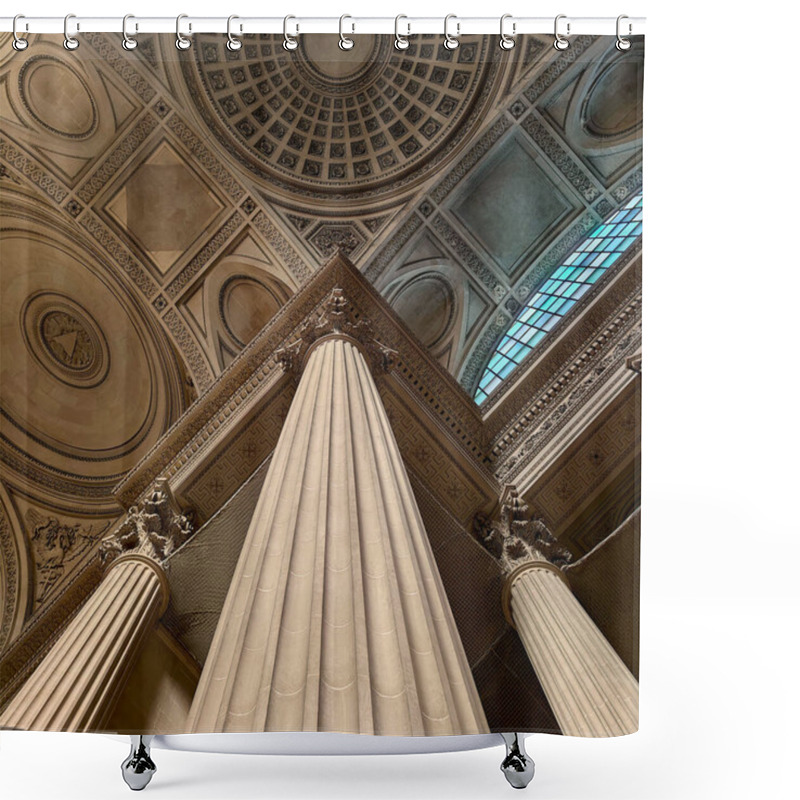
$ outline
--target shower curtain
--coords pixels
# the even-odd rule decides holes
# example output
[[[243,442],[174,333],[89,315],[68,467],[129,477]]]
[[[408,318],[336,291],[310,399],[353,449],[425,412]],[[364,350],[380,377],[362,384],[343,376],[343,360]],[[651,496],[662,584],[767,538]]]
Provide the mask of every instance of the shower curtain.
[[[336,35],[192,35],[182,50],[171,34],[152,35],[81,33],[73,50],[58,36],[32,35],[22,51],[0,34],[0,728],[144,733],[318,731],[389,735],[447,735],[510,730],[615,737],[638,727],[643,37],[573,36],[555,48],[552,36],[520,35],[504,50],[498,36],[410,36],[404,50],[390,36],[357,34],[348,50]]]

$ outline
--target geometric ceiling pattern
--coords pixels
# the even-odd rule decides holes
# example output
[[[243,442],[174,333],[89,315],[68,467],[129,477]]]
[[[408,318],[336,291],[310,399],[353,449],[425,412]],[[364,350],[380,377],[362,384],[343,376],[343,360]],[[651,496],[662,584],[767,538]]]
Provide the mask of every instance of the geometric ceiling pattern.
[[[0,345],[0,537],[0,577],[10,587],[0,605],[23,610],[28,600],[11,597],[14,586],[32,585],[31,608],[47,604],[121,511],[111,491],[328,257],[343,251],[386,299],[420,343],[474,396],[481,374],[513,320],[592,230],[631,200],[641,187],[641,109],[637,106],[643,46],[634,36],[630,51],[617,52],[614,37],[574,36],[565,52],[554,51],[551,36],[519,36],[514,51],[500,51],[497,36],[462,37],[456,51],[444,49],[441,36],[411,36],[409,49],[397,53],[391,36],[356,35],[352,51],[339,51],[337,36],[300,36],[298,50],[287,54],[279,36],[243,36],[240,51],[228,52],[224,36],[194,33],[189,51],[176,51],[173,35],[140,35],[135,51],[123,51],[116,35],[82,32],[79,51],[66,52],[62,36],[32,36],[24,53],[0,37],[0,183],[2,310]],[[501,390],[484,406],[498,423]]]
[[[183,60],[184,72],[191,87],[197,78],[203,90],[193,95],[203,109],[213,109],[213,129],[227,148],[256,174],[266,173],[272,181],[330,196],[367,188],[372,197],[383,188],[396,189],[398,184],[421,181],[440,154],[481,120],[473,113],[486,105],[491,96],[485,90],[492,63],[486,57],[490,44],[490,36],[466,38],[454,52],[443,47],[440,37],[422,36],[399,55],[387,36],[359,35],[352,50],[342,51],[335,36],[302,35],[297,51],[286,52],[281,36],[262,35],[247,38],[243,47],[231,53],[217,34],[196,34],[192,58]]]

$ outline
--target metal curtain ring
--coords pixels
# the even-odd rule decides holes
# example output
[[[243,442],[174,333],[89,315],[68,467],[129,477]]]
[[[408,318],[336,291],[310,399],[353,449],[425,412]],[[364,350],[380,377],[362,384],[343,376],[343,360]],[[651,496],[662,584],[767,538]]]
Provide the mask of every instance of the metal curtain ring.
[[[345,14],[340,17],[339,24],[339,48],[346,51],[353,48],[355,43],[353,39],[346,37],[343,32],[343,24],[346,19],[352,19],[351,15]],[[355,24],[352,24],[351,28],[352,28],[351,32],[355,32]]]
[[[457,20],[456,25],[456,31],[455,35],[449,34],[448,26],[450,19],[455,19],[457,18],[455,14],[449,14],[445,17],[444,24],[444,37],[443,46],[449,50],[455,50],[459,45],[458,37],[460,34],[460,21]]]
[[[283,44],[284,50],[291,51],[297,49],[298,43],[296,36],[299,32],[299,26],[295,23],[295,35],[293,36],[288,33],[288,24],[290,20],[296,20],[296,16],[288,15],[284,18],[283,31],[284,39]]]
[[[238,51],[242,46],[242,42],[233,36],[232,31],[232,21],[240,18],[236,15],[232,15],[228,17],[227,24],[227,34],[228,40],[226,44],[227,49],[232,52]],[[241,30],[241,24],[240,26],[240,32]]]
[[[19,14],[14,16],[12,25],[13,41],[12,45],[15,50],[22,51],[26,49],[29,44],[28,40],[19,36],[17,30],[17,24],[19,19],[25,19],[24,15]],[[28,24],[26,21],[25,26],[25,31],[28,32]]]
[[[130,51],[136,48],[138,44],[135,38],[131,37],[127,32],[127,20],[136,18],[132,14],[128,14],[123,17],[122,30],[122,47],[126,50]],[[138,23],[134,23],[134,30],[138,32]]]
[[[500,19],[500,37],[499,44],[500,48],[507,51],[512,49],[515,45],[516,27],[516,23],[512,21],[512,31],[510,35],[505,33],[504,28],[505,20],[512,18],[512,14],[503,14]]]
[[[399,33],[399,23],[401,19],[408,19],[406,15],[398,15],[395,19],[395,41],[394,45],[396,49],[401,51],[407,49],[409,46],[408,36],[410,35],[410,24],[407,24],[407,32],[404,36]]]
[[[181,19],[189,18],[187,14],[179,14],[176,19],[176,48],[179,50],[187,50],[191,45],[191,40],[182,34],[180,28]],[[189,23],[189,31],[191,34],[191,23]]]
[[[71,51],[77,49],[80,43],[78,40],[69,34],[68,27],[69,20],[76,18],[76,14],[67,14],[64,19],[64,38],[63,45],[66,50]],[[79,31],[79,24],[76,24],[76,31]]]
[[[626,15],[621,15],[617,18],[616,33],[617,37],[616,48],[620,51],[627,51],[631,46],[630,40],[621,36],[621,20],[630,18]],[[632,26],[629,22],[628,27],[628,35],[631,35],[632,31]]]
[[[568,18],[564,14],[560,14],[555,17],[554,28],[554,48],[561,51],[566,50],[569,46],[569,42],[566,37],[560,34],[558,28],[559,20]],[[567,36],[570,32],[570,23],[567,21]]]

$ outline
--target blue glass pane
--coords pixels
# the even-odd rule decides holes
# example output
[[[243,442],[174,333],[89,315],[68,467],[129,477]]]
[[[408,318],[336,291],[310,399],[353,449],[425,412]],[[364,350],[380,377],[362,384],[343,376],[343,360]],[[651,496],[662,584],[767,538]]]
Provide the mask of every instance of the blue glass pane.
[[[557,264],[548,278],[520,311],[499,343],[480,380],[474,398],[476,403],[482,404],[489,396],[530,353],[593,286],[600,282],[611,266],[617,262],[626,251],[635,245],[642,233],[643,196],[640,191],[595,228],[563,259]]]

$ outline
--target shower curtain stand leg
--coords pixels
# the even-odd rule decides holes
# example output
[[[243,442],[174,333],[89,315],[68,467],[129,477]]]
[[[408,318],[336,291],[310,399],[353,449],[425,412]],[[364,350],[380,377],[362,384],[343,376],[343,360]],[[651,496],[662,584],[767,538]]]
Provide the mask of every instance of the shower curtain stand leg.
[[[517,789],[524,789],[534,777],[535,767],[533,760],[529,757],[525,750],[523,735],[516,733],[502,733],[506,748],[506,756],[500,767],[510,785]]]
[[[139,791],[147,786],[156,770],[156,766],[150,755],[150,746],[153,735],[131,735],[131,750],[129,755],[121,765],[123,779],[132,790]]]

